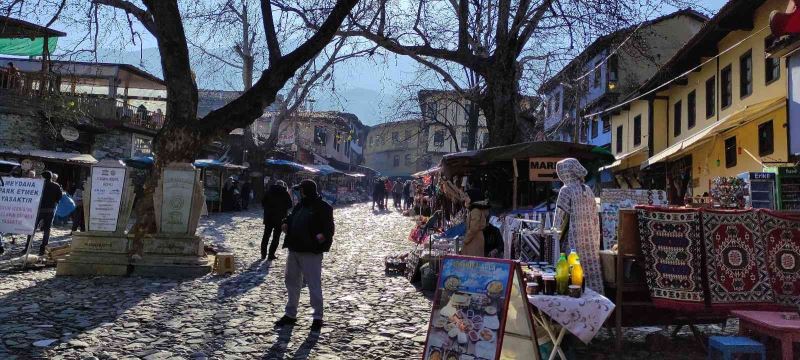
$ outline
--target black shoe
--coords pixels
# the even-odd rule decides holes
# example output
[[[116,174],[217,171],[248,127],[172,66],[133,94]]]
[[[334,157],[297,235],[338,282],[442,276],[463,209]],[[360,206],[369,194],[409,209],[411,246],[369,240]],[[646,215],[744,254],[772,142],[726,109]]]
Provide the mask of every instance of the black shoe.
[[[319,319],[314,319],[311,326],[311,332],[320,332],[323,326],[323,320]]]
[[[287,325],[292,326],[296,325],[297,319],[284,315],[282,318],[275,322],[274,326],[277,327],[282,327]]]
[[[269,255],[267,259],[267,261],[273,261],[278,259],[277,256],[273,255]]]

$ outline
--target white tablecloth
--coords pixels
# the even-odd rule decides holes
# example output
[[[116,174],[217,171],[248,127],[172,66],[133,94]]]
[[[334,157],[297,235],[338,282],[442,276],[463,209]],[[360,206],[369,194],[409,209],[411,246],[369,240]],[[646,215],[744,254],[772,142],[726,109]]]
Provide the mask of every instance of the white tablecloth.
[[[616,306],[607,298],[588,288],[587,288],[581,298],[575,298],[564,296],[529,295],[527,300],[540,311],[565,328],[571,333],[587,344],[594,338]]]

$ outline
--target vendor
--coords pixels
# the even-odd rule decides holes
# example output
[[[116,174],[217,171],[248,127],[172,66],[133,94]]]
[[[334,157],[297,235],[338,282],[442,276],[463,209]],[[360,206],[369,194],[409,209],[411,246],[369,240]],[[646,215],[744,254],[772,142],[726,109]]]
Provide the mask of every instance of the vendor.
[[[485,241],[483,231],[486,227],[489,207],[476,181],[473,180],[469,185],[465,202],[465,207],[469,208],[469,213],[467,221],[467,226],[462,254],[468,256],[485,257]]]
[[[599,255],[600,241],[600,230],[598,212],[594,194],[590,187],[584,184],[584,178],[588,172],[577,159],[569,158],[557,162],[556,167],[557,174],[563,185],[559,192],[556,205],[555,227],[567,232],[566,236],[561,238],[567,240],[567,249],[574,249],[579,253],[581,265],[585,275],[585,286],[603,295],[603,286]]]

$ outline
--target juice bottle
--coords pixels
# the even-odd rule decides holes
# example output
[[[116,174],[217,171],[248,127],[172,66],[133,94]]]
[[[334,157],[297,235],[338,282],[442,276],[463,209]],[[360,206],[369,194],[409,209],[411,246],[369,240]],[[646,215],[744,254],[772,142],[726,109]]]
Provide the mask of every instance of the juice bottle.
[[[571,249],[567,259],[568,260],[568,264],[569,266],[573,266],[579,261],[579,257],[578,254],[575,249]]]
[[[567,294],[568,290],[570,274],[569,267],[565,253],[561,253],[560,257],[557,263],[556,268],[557,293],[563,295]]]
[[[583,288],[584,282],[584,274],[580,262],[576,260],[576,263],[572,266],[571,271],[571,285],[575,285],[580,286]]]

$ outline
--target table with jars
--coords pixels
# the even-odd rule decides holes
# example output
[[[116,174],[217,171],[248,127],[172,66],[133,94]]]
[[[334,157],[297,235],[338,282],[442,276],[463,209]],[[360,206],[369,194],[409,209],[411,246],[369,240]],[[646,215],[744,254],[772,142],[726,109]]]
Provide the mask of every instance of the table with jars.
[[[588,344],[597,334],[606,320],[614,310],[615,306],[609,299],[591,289],[585,287],[584,276],[577,252],[571,251],[568,257],[563,252],[555,265],[545,262],[527,263],[524,269],[528,299],[533,308],[532,315],[538,328],[544,330],[546,336],[552,342],[553,348],[549,356],[549,360],[553,360],[557,357],[566,360],[566,356],[561,348],[561,344],[567,331],[576,336],[583,342]]]

